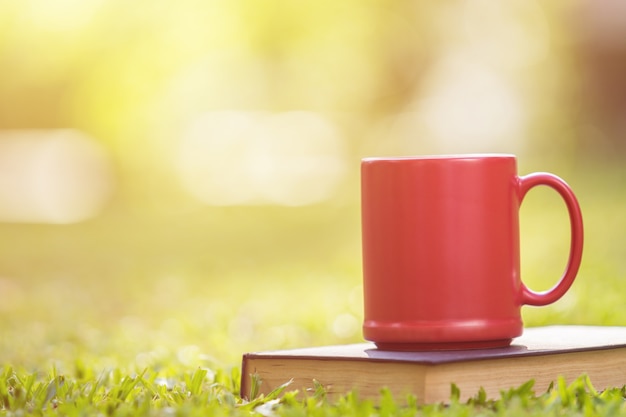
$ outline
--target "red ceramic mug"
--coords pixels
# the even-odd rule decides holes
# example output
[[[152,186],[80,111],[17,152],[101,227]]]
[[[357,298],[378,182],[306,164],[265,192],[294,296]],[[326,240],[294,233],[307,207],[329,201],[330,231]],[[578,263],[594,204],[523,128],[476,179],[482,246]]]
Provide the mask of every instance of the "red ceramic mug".
[[[521,309],[523,305],[541,306],[555,302],[569,289],[578,271],[582,257],[583,237],[582,215],[576,198],[569,186],[557,176],[545,172],[518,177],[516,159],[513,155],[488,154],[470,155],[387,158],[367,158],[362,161],[362,228],[364,291],[364,338],[387,350],[415,350],[480,348],[506,346],[523,331]],[[519,212],[524,195],[533,187],[539,185],[551,187],[561,195],[568,209],[571,227],[571,244],[569,258],[564,274],[553,288],[544,292],[534,292],[523,284],[520,277]]]

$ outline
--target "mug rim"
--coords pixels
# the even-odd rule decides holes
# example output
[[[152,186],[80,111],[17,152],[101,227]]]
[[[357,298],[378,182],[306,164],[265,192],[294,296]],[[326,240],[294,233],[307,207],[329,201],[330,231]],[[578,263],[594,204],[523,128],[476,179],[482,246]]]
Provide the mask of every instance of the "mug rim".
[[[503,153],[469,153],[467,154],[443,154],[439,155],[435,154],[431,155],[419,155],[397,156],[390,156],[368,157],[362,158],[362,162],[391,161],[407,161],[430,160],[465,160],[488,159],[516,158],[515,154]]]

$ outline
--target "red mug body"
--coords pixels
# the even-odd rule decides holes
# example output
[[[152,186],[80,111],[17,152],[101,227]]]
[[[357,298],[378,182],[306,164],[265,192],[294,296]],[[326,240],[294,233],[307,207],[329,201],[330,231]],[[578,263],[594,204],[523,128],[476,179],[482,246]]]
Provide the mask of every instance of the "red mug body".
[[[577,272],[582,254],[582,217],[576,200],[568,185],[549,173],[519,178],[515,156],[498,154],[391,158],[367,158],[362,161],[362,229],[364,296],[364,337],[382,349],[397,350],[450,349],[493,347],[510,345],[512,339],[522,334],[521,306],[525,304],[542,305],[555,301],[567,291]],[[548,185],[560,193],[568,206],[572,228],[572,244],[569,263],[562,278],[552,290],[537,294],[523,285],[520,275],[519,210],[525,193],[536,185]]]

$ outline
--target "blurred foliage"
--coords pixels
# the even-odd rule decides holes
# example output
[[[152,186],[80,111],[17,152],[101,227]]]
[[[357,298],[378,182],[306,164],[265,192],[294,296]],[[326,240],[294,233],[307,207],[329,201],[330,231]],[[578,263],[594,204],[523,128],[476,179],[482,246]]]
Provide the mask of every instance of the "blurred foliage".
[[[549,170],[569,181],[582,203],[587,235],[584,264],[572,292],[553,307],[524,310],[527,325],[555,322],[625,324],[626,221],[623,217],[625,173],[620,167],[622,135],[611,118],[592,118],[590,95],[594,80],[602,77],[602,60],[593,67],[584,65],[589,39],[580,37],[581,11],[568,2],[445,2],[383,1],[185,0],[177,2],[100,0],[0,1],[0,129],[79,129],[102,143],[110,154],[117,190],[100,215],[78,224],[0,224],[0,357],[29,366],[82,356],[96,366],[122,362],[138,368],[174,359],[192,364],[216,361],[235,363],[243,351],[360,340],[361,299],[358,163],[362,156],[454,152],[514,152],[520,155],[520,173]],[[173,158],[192,121],[208,112],[222,110],[280,112],[303,110],[321,115],[341,132],[347,169],[330,199],[302,207],[267,205],[214,207],[201,204],[181,187]],[[532,287],[549,287],[560,274],[567,255],[568,232],[564,207],[555,195],[531,192],[523,208],[523,276]],[[245,163],[234,157],[230,165]]]

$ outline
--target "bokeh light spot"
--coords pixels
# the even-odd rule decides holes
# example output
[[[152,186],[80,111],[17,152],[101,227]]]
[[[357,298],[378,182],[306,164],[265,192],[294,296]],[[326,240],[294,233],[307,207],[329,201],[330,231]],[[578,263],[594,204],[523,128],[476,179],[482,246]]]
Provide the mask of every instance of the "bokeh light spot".
[[[507,80],[486,66],[459,51],[444,57],[431,75],[430,82],[430,92],[418,101],[417,112],[430,135],[438,142],[439,150],[444,152],[517,151],[521,142],[520,138],[524,131],[524,109],[521,97]]]
[[[343,140],[331,122],[316,113],[298,111],[274,114],[259,112],[220,111],[206,113],[195,120],[181,143],[178,165],[178,171],[184,187],[190,193],[204,203],[213,205],[275,204],[293,206],[306,205],[322,201],[330,197],[346,171]]]
[[[332,324],[332,330],[335,335],[341,338],[348,338],[352,337],[357,334],[360,329],[360,321],[353,315],[349,313],[345,313],[337,316],[334,320]]]
[[[0,131],[0,221],[7,222],[52,223],[73,223],[95,216],[101,210],[108,199],[113,187],[112,169],[107,155],[103,149],[94,139],[79,131],[70,129],[56,129],[54,130],[10,130]]]

